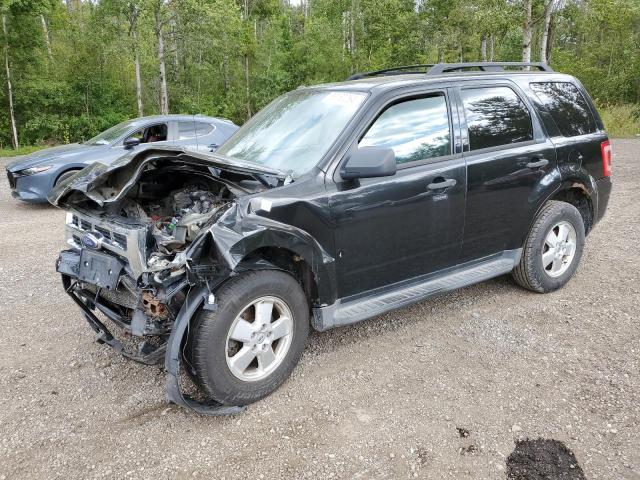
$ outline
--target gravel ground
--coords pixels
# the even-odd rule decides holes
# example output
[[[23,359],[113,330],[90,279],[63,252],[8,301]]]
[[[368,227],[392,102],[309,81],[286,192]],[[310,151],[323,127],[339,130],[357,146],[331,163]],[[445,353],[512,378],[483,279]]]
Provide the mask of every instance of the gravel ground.
[[[614,141],[614,190],[607,216],[590,235],[579,273],[563,290],[544,296],[523,291],[505,276],[350,327],[312,335],[300,366],[280,390],[235,418],[204,418],[163,402],[164,375],[161,368],[138,365],[93,342],[93,334],[63,291],[53,263],[63,243],[63,212],[50,207],[25,205],[11,198],[5,181],[0,182],[0,210],[3,248],[0,252],[0,316],[3,328],[0,351],[0,479],[27,478],[450,478],[463,479],[506,478],[509,458],[519,438],[559,440],[571,451],[587,479],[640,479],[640,451],[637,438],[640,414],[638,309],[640,305],[640,224],[640,171],[638,139]]]

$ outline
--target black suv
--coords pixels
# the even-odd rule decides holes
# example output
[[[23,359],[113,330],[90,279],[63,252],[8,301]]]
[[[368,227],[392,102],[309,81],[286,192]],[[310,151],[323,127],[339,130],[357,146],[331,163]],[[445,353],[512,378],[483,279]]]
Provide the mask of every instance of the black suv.
[[[463,286],[508,273],[524,288],[542,293],[561,288],[577,270],[587,234],[605,213],[610,191],[611,147],[595,107],[579,81],[541,64],[483,63],[407,67],[358,75],[346,82],[297,89],[280,97],[252,118],[213,155],[161,147],[132,153],[110,165],[94,164],[55,188],[49,201],[68,210],[66,225],[68,250],[62,251],[56,265],[67,290],[103,343],[142,363],[166,363],[168,400],[206,414],[228,414],[273,392],[288,377],[301,356],[310,327],[320,331],[357,322]],[[179,382],[183,370],[200,388],[207,401],[184,395]]]

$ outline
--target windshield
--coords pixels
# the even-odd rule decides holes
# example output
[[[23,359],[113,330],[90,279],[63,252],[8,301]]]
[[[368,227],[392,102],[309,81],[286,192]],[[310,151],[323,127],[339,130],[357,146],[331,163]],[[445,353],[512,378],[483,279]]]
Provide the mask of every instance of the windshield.
[[[128,120],[112,127],[101,133],[89,140],[85,142],[85,144],[98,145],[108,145],[118,138],[126,133],[134,124],[136,120]]]
[[[366,98],[366,92],[296,90],[279,97],[252,118],[216,152],[222,155],[275,168],[298,176],[314,167],[333,143]]]

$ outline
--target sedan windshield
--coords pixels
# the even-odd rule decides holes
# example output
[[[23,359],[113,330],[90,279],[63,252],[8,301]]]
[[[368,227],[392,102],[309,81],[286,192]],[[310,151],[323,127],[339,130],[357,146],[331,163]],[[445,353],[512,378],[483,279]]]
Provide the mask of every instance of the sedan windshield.
[[[101,133],[89,140],[85,142],[85,144],[96,145],[108,145],[119,138],[132,128],[136,121],[134,120],[128,120],[112,127]]]
[[[252,118],[216,152],[221,155],[260,164],[293,174],[297,176],[315,167],[367,97],[363,92],[298,90],[279,97]]]

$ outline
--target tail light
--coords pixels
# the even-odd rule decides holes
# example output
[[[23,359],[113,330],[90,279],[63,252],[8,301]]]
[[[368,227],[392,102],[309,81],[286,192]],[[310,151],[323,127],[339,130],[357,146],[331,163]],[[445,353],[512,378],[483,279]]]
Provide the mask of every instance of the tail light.
[[[603,168],[603,175],[608,178],[611,174],[612,158],[612,150],[609,139],[601,143],[601,153]]]

